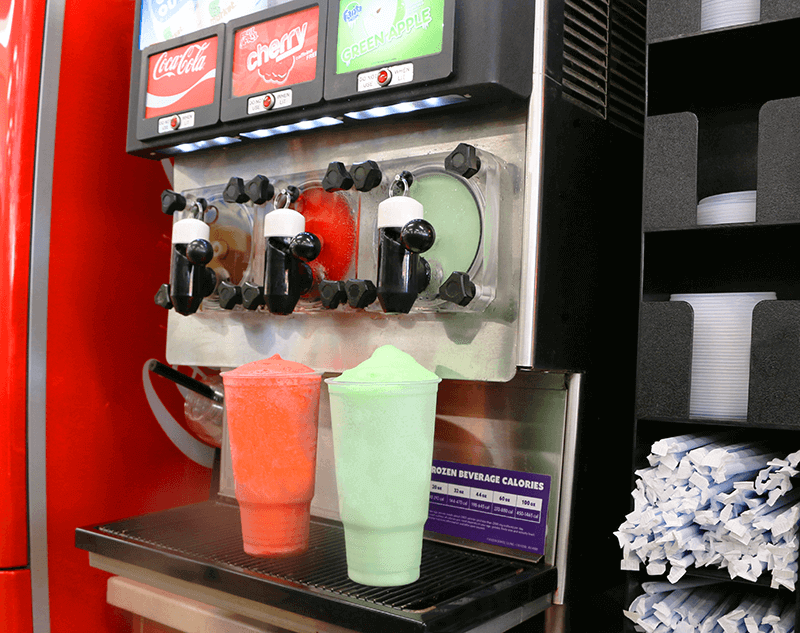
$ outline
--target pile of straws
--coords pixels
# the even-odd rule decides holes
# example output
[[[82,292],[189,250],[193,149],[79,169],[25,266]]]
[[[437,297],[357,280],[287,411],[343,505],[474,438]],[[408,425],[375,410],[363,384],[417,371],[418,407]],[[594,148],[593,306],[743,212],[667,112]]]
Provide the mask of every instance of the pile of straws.
[[[798,566],[798,519],[800,515],[800,489],[793,489],[792,478],[797,475],[800,451],[788,455],[771,450],[766,443],[731,443],[722,436],[689,434],[660,440],[652,444],[648,468],[636,471],[636,489],[632,492],[634,508],[615,534],[623,551],[622,570],[638,571],[642,563],[650,575],[667,574],[668,582],[677,582],[691,564],[695,567],[711,566],[728,569],[730,577],[756,581],[765,570],[772,571],[771,586],[794,590]]]
[[[674,585],[666,582],[649,582],[642,585],[645,593],[636,598],[624,614],[635,623],[634,629],[650,633],[788,633],[794,630],[796,610],[793,602],[776,593],[770,596],[747,596],[716,585],[710,585],[715,581],[703,580],[689,581],[683,580]]]

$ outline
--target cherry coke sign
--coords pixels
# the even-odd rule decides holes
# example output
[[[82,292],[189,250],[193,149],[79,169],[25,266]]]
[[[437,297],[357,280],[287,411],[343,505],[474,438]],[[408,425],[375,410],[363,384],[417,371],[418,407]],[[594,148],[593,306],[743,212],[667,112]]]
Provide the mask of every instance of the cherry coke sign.
[[[319,27],[319,7],[315,6],[298,12],[245,27],[237,31],[233,42],[232,97],[238,97],[315,80]]]
[[[146,108],[145,117],[150,118],[169,114],[214,103],[218,41],[218,36],[213,36],[206,39],[173,49],[154,54],[149,59],[149,71],[145,104]]]

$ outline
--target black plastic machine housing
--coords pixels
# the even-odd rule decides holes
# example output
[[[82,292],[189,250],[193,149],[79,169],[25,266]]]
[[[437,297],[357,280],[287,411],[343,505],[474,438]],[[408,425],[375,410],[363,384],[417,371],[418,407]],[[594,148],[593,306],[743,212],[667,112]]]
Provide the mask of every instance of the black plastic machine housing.
[[[444,24],[443,53],[429,56],[436,62],[419,57],[413,81],[359,93],[348,75],[337,76],[329,67],[329,56],[324,51],[336,49],[336,27],[340,0],[319,0],[281,5],[269,11],[279,15],[307,6],[320,5],[320,16],[328,15],[328,28],[320,24],[319,54],[326,57],[324,93],[335,95],[336,101],[327,101],[324,97],[316,103],[303,103],[298,107],[269,110],[263,113],[225,122],[219,112],[215,124],[182,130],[173,130],[141,141],[135,133],[143,114],[139,106],[147,87],[147,72],[141,71],[154,47],[169,50],[171,41],[140,51],[141,3],[137,3],[134,31],[128,123],[127,152],[157,160],[178,153],[174,148],[180,145],[223,138],[243,143],[254,142],[241,133],[327,117],[342,117],[345,123],[352,122],[344,114],[370,108],[446,96],[461,97],[471,104],[525,100],[531,93],[532,79],[534,16],[535,3],[528,0],[444,0],[445,16],[452,15]],[[230,74],[232,66],[231,47],[226,43],[221,44],[227,53],[215,81],[224,88],[231,84],[223,78]],[[235,21],[234,28],[240,28],[251,18],[254,24],[265,19],[264,13]],[[221,101],[229,103],[231,95],[222,90]],[[229,26],[224,37],[229,37],[234,29]]]

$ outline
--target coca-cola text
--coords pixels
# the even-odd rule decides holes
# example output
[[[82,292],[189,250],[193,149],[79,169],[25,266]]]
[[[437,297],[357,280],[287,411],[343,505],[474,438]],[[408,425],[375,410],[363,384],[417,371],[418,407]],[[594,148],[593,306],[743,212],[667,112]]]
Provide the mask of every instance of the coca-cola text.
[[[159,80],[165,77],[170,77],[202,71],[205,66],[207,57],[204,53],[208,49],[210,42],[206,41],[190,45],[178,54],[174,54],[170,51],[163,52],[158,58],[153,69],[152,79]]]

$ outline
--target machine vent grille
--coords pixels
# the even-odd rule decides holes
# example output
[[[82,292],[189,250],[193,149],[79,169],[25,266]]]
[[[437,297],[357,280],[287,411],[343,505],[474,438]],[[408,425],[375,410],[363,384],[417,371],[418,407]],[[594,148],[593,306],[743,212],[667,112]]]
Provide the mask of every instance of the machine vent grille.
[[[608,118],[612,123],[642,137],[645,117],[646,39],[646,0],[617,0],[612,6],[610,24],[609,92],[608,105]]]
[[[567,0],[565,4],[564,34],[563,89],[566,96],[601,117],[606,119],[608,100],[609,16],[609,5],[607,0]]]
[[[593,113],[634,134],[641,135],[644,121],[645,87],[645,0],[566,0],[564,18],[564,48],[562,80],[564,96]]]

